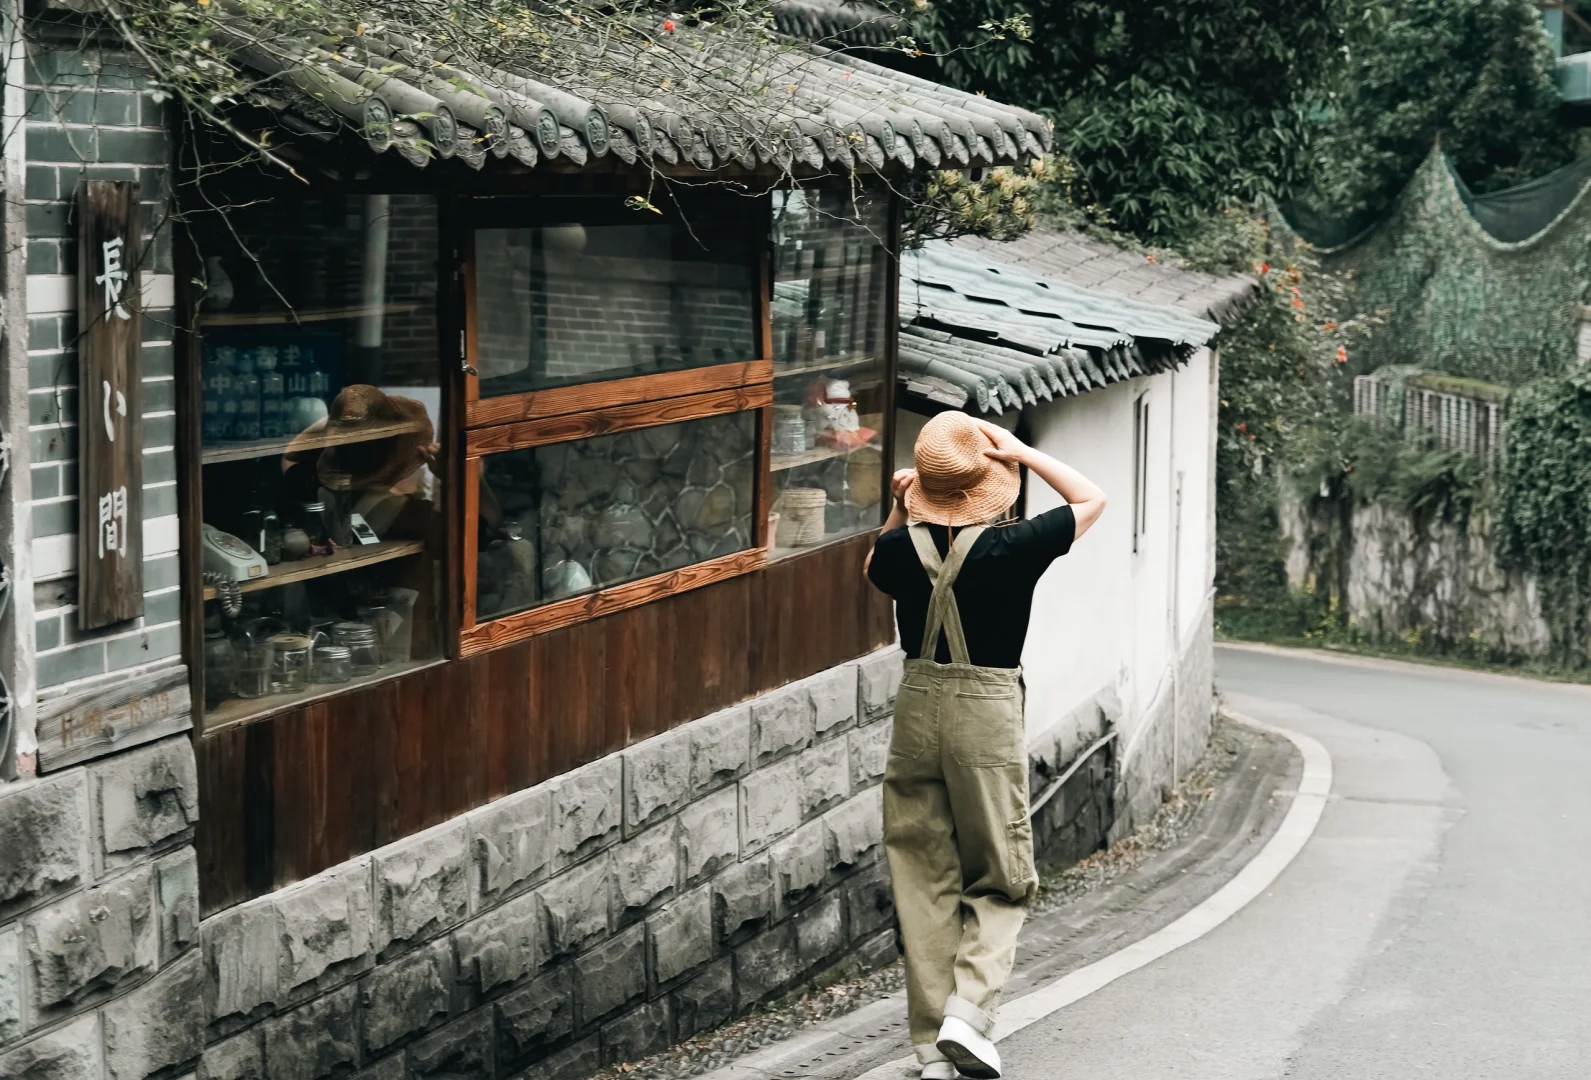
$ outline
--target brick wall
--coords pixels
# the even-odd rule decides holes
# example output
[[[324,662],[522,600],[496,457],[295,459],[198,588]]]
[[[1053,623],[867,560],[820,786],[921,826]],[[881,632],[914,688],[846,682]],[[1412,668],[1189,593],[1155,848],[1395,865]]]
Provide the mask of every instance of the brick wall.
[[[147,81],[124,55],[88,50],[53,50],[40,44],[31,53],[27,71],[26,190],[28,301],[29,433],[32,483],[33,575],[38,685],[41,699],[80,689],[130,670],[175,662],[180,652],[177,541],[171,237],[166,210],[168,149],[161,106],[142,90]],[[77,483],[75,275],[77,264],[74,195],[79,179],[136,180],[140,185],[146,256],[143,270],[145,303],[142,390],[145,616],[88,633],[77,629],[75,576],[78,512]]]
[[[193,1018],[203,999],[204,974],[199,951],[198,872],[192,840],[198,813],[194,756],[188,739],[180,736],[38,779],[0,786],[0,1073],[13,1080],[90,1080],[160,1076],[200,1055],[204,1034]]]
[[[532,272],[531,230],[487,230],[479,235],[477,253],[480,366],[484,379],[515,374],[534,358],[536,378],[557,382],[742,361],[754,357],[757,345],[752,306],[751,267],[670,258],[664,253],[652,258],[586,253],[578,256],[546,251],[540,271]],[[531,302],[533,288],[540,296]]]

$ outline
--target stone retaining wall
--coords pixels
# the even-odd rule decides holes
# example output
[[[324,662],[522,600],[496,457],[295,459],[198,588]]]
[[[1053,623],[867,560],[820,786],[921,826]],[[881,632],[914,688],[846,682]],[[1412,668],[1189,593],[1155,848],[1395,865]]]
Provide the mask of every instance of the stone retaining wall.
[[[198,872],[192,840],[198,815],[196,765],[189,740],[181,735],[40,779],[0,787],[0,1076],[8,1080],[128,1080],[170,1075],[198,1060],[204,1031],[193,1019],[204,990],[199,943]]]
[[[1542,586],[1534,575],[1504,568],[1499,564],[1495,517],[1482,506],[1461,520],[1416,521],[1405,509],[1379,501],[1353,508],[1351,546],[1345,568],[1347,617],[1354,628],[1376,643],[1399,643],[1414,650],[1471,656],[1492,661],[1513,662],[1554,656],[1553,632],[1544,613]],[[1288,552],[1288,585],[1297,590],[1314,590],[1318,577],[1335,578],[1311,561],[1321,526],[1311,520],[1294,492],[1284,487],[1280,499],[1280,517]]]

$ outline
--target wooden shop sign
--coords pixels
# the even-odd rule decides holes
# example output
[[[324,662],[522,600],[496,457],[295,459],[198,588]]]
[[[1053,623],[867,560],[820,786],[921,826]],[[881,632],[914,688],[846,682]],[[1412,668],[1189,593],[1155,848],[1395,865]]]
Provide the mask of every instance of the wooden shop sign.
[[[179,664],[104,687],[39,704],[37,714],[38,765],[40,772],[52,771],[190,729],[192,725],[187,666]]]
[[[142,454],[140,358],[142,313],[138,262],[142,251],[137,183],[90,180],[79,185],[77,210],[79,221],[77,292],[79,327],[78,459],[79,467],[78,622],[82,629],[92,629],[139,617],[144,609],[142,577]]]

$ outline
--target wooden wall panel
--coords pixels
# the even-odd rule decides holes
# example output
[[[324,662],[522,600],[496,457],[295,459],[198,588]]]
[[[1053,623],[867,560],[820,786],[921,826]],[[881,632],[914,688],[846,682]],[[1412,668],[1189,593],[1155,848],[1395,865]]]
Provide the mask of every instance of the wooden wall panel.
[[[205,737],[199,743],[202,813],[198,840],[204,910],[209,914],[302,878],[684,723],[889,644],[894,635],[889,602],[866,585],[860,568],[871,538],[859,537],[745,575],[380,684]]]

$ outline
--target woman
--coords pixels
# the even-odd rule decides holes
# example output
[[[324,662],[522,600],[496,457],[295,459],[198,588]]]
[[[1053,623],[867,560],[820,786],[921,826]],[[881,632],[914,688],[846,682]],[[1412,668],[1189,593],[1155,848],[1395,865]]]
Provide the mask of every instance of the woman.
[[[999,1057],[991,1037],[1001,990],[1011,970],[1017,938],[1036,881],[1028,810],[1021,657],[1035,586],[1046,568],[1091,527],[1105,507],[1105,494],[1079,473],[995,426],[958,412],[945,412],[926,423],[915,445],[916,469],[897,472],[892,484],[896,504],[865,565],[871,582],[895,599],[899,636],[908,657],[897,703],[883,795],[885,840],[905,955],[910,1032],[925,1080],[1000,1076]],[[1021,465],[1062,495],[1068,504],[1029,520],[1003,524],[1019,495]]]

